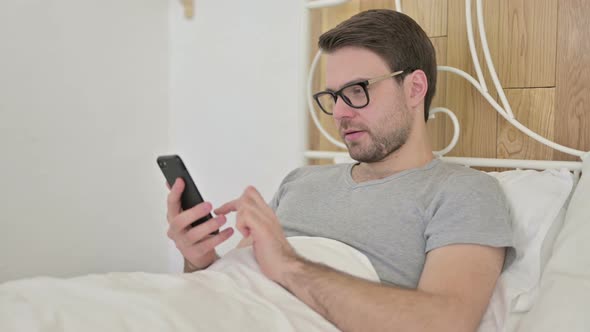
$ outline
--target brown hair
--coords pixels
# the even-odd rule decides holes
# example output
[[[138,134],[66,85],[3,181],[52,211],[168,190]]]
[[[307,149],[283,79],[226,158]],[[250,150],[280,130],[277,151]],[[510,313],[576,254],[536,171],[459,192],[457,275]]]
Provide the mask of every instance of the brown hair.
[[[389,66],[391,71],[404,70],[404,74],[395,77],[400,83],[407,74],[418,69],[423,70],[427,78],[428,87],[424,103],[424,113],[425,121],[428,121],[429,108],[436,89],[437,69],[435,51],[431,41],[423,30],[413,19],[406,15],[392,10],[378,9],[361,12],[355,15],[320,36],[318,45],[325,52],[329,53],[344,47],[349,46],[366,48],[380,56]]]

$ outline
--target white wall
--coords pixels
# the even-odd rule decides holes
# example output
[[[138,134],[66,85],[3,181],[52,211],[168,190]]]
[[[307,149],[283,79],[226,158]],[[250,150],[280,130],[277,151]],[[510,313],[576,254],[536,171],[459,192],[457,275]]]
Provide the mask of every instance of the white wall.
[[[93,272],[120,271],[165,271],[168,263],[163,200],[166,191],[155,162],[156,154],[168,147],[168,2],[160,0],[22,0],[0,2],[0,149],[2,155],[0,169],[0,281],[38,275],[68,276]]]
[[[305,112],[301,98],[302,77],[301,60],[302,1],[275,1],[271,0],[241,1],[200,0],[195,2],[195,18],[191,21],[184,20],[177,4],[171,4],[170,62],[171,74],[171,151],[182,156],[204,198],[217,206],[240,195],[248,184],[256,186],[267,200],[271,198],[284,176],[292,169],[303,164],[303,152],[305,145]],[[179,269],[182,262],[175,249],[171,247],[172,269]],[[220,248],[223,253],[235,245],[242,235],[238,234]]]
[[[67,276],[110,271],[179,271],[181,258],[166,237],[164,180],[155,163],[157,154],[176,153],[182,155],[205,198],[218,205],[239,195],[246,185],[254,184],[269,201],[285,173],[303,163],[302,152],[305,145],[304,111],[301,96],[301,1],[237,1],[197,0],[194,21],[184,20],[179,1],[145,0],[22,0],[0,2],[0,147],[2,154],[0,172],[0,281],[40,275]],[[220,250],[226,252],[241,237],[237,235]]]

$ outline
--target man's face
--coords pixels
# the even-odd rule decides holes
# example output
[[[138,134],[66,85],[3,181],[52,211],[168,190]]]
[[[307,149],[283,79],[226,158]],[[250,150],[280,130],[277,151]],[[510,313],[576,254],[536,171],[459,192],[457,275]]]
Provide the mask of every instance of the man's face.
[[[333,116],[341,137],[346,145],[352,158],[361,162],[374,162],[379,161],[399,149],[407,140],[411,130],[413,117],[405,102],[403,87],[393,77],[368,86],[368,91],[370,102],[366,107],[359,109],[352,108],[339,97],[333,109]],[[336,91],[349,82],[371,79],[392,72],[387,65],[377,54],[362,48],[345,47],[327,55],[327,67],[326,78],[327,88]]]

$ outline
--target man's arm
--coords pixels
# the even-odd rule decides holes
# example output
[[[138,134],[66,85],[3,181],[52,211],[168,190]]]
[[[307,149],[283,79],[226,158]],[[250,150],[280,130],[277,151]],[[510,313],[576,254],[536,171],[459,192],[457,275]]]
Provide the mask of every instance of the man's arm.
[[[386,330],[409,331],[475,331],[488,304],[503,263],[505,249],[474,245],[451,245],[430,251],[417,289],[413,290],[387,286],[360,279],[337,271],[325,266],[301,260],[292,263],[279,282],[296,296],[343,331],[382,331]]]
[[[408,331],[449,331],[458,332],[475,330],[487,306],[503,264],[505,249],[471,244],[461,244],[449,245],[432,250],[428,253],[417,290],[411,290],[382,285],[353,277],[325,266],[309,262],[298,256],[285,237],[278,218],[255,188],[249,186],[239,198],[225,204],[214,211],[218,215],[236,212],[236,228],[252,243],[256,259],[265,275],[290,291],[301,300],[344,331],[381,331],[385,330]]]

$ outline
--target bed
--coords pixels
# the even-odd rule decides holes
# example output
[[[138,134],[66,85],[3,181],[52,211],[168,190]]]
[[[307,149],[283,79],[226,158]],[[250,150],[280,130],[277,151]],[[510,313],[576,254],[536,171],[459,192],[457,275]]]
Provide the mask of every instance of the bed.
[[[232,250],[205,271],[185,274],[116,273],[89,275],[66,279],[42,277],[11,281],[0,285],[0,331],[289,331],[338,331],[334,326],[280,286],[265,277],[256,263],[251,247]],[[587,203],[590,192],[590,154],[584,160],[579,181],[568,170],[522,171],[504,172],[490,175],[498,177],[514,210],[513,220],[518,242],[516,261],[501,275],[479,330],[483,332],[502,331],[590,331],[590,319],[587,309],[590,298],[590,242],[586,241],[590,233],[590,207]],[[323,238],[295,237],[288,239],[299,254],[309,259],[362,278],[377,281],[378,277],[367,257],[355,249],[337,241]],[[543,209],[539,209],[539,204],[545,204]]]
[[[0,285],[0,331],[320,331],[337,331],[335,327],[284,289],[263,276],[255,260],[250,247],[232,250],[205,271],[187,274],[114,273],[89,275],[66,279],[42,277],[11,281]],[[516,169],[511,171],[487,173],[498,179],[510,203],[517,246],[515,262],[500,277],[490,303],[479,328],[479,332],[506,331],[538,332],[549,331],[590,331],[590,245],[590,153],[576,150],[556,144],[531,131],[516,120],[507,104],[500,105],[491,98],[486,98],[503,117],[521,131],[552,148],[580,157],[581,161],[569,162],[446,157],[457,142],[460,126],[452,111],[442,108],[434,109],[431,115],[446,114],[451,118],[456,132],[446,149],[434,152],[438,158],[470,167],[499,167]],[[288,239],[299,254],[309,259],[365,279],[377,281],[378,277],[368,258],[355,249],[337,241],[324,238],[294,237]],[[305,156],[311,159],[330,159],[336,162],[349,162],[348,154],[328,151],[306,151]],[[439,67],[466,79],[485,96],[488,91],[482,88],[483,83],[457,68]],[[347,1],[322,1],[308,2],[308,8],[333,5]],[[343,145],[328,135],[311,112],[319,131],[337,146]],[[312,78],[321,53],[318,53],[311,67],[308,88],[310,97]],[[473,54],[476,71],[482,70]],[[473,43],[472,32],[468,38]]]

